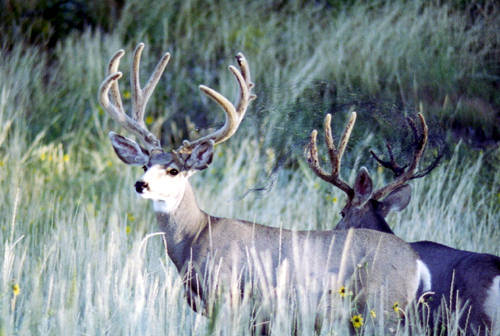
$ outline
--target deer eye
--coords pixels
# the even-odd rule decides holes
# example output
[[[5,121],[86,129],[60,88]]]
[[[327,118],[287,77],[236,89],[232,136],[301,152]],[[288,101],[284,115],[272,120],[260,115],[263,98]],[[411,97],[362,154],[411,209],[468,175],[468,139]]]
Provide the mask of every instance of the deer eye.
[[[167,174],[172,175],[170,176],[175,176],[180,172],[177,169],[173,168],[169,168],[168,170],[167,168]]]

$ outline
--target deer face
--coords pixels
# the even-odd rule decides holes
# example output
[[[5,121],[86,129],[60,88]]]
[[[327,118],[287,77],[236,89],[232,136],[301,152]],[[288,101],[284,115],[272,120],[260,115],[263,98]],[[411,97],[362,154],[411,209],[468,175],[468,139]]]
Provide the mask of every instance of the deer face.
[[[134,184],[137,194],[144,198],[153,200],[159,207],[163,208],[163,212],[167,211],[170,212],[176,209],[183,197],[187,181],[191,171],[189,170],[183,170],[182,164],[175,159],[175,155],[171,153],[161,153],[152,155],[148,163],[143,166],[145,172],[141,178]]]
[[[143,198],[150,199],[154,201],[155,210],[169,213],[176,209],[182,200],[187,183],[189,177],[197,171],[205,169],[211,163],[213,156],[213,148],[214,144],[212,140],[208,140],[200,143],[188,153],[178,153],[174,151],[156,153],[150,154],[142,148],[134,141],[114,133],[110,133],[110,138],[114,149],[118,157],[125,163],[131,165],[142,166],[145,171],[143,175],[134,185],[136,192]]]
[[[338,229],[361,228],[372,229],[384,232],[392,232],[385,219],[385,218],[390,211],[399,211],[405,208],[409,203],[411,196],[411,189],[409,185],[404,185],[390,193],[384,200],[380,201],[373,199],[373,185],[372,180],[366,168],[362,167],[357,175],[354,186],[354,196],[346,205],[342,211],[342,218],[336,227]]]

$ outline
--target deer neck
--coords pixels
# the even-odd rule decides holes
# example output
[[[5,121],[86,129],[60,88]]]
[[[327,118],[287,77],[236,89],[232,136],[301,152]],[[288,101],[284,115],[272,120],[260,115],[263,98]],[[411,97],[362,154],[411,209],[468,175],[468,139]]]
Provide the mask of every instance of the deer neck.
[[[384,215],[377,207],[377,203],[374,201],[359,207],[346,208],[347,210],[345,215],[337,225],[335,229],[369,229],[391,234],[394,234],[390,227],[386,221]]]
[[[388,224],[383,216],[379,214],[377,214],[377,219],[378,221],[375,227],[367,227],[367,228],[390,234],[394,234],[394,233]]]
[[[177,207],[173,210],[168,212],[163,211],[161,205],[155,204],[155,210],[158,223],[160,228],[165,234],[166,249],[169,256],[177,267],[180,270],[190,258],[192,253],[191,248],[194,241],[204,229],[208,225],[209,215],[202,211],[198,205],[192,188],[189,182],[186,181],[185,191],[181,200]]]

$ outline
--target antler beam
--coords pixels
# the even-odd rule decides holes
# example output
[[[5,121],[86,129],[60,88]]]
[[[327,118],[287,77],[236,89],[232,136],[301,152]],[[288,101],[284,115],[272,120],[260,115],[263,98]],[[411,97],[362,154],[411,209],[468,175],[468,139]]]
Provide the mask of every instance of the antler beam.
[[[122,77],[122,73],[118,71],[120,60],[124,54],[124,50],[118,50],[111,58],[108,67],[108,75],[101,85],[99,91],[99,101],[101,105],[109,114],[114,119],[121,125],[132,133],[136,134],[149,151],[162,151],[160,141],[146,128],[144,120],[145,110],[148,101],[168,63],[170,58],[170,53],[165,53],[156,66],[145,87],[141,89],[139,81],[139,71],[141,55],[144,48],[144,43],[139,43],[135,50],[131,67],[132,108],[132,117],[126,114],[123,105],[119,89],[118,80]],[[111,96],[111,101],[108,97]]]
[[[383,198],[391,192],[402,186],[404,184],[409,180],[423,176],[416,172],[419,162],[424,152],[428,137],[428,128],[422,113],[418,113],[418,117],[420,121],[422,133],[419,137],[413,120],[409,119],[409,124],[413,131],[415,139],[415,149],[411,163],[409,165],[401,167],[397,165],[394,159],[390,145],[386,145],[389,151],[390,161],[382,161],[372,150],[371,152],[375,159],[383,166],[392,170],[397,178],[394,181],[379,189],[373,193],[373,198],[379,200]]]
[[[310,167],[315,173],[318,176],[325,181],[330,183],[336,186],[347,194],[350,200],[354,197],[354,190],[345,182],[340,177],[341,160],[349,139],[356,120],[357,112],[352,112],[351,116],[346,126],[343,134],[339,142],[338,149],[335,147],[332,134],[331,125],[331,114],[327,114],[324,121],[325,140],[327,147],[332,169],[330,174],[324,171],[319,164],[318,153],[316,142],[317,134],[317,130],[311,131],[310,141],[305,150],[305,156]]]
[[[185,140],[177,152],[183,153],[190,152],[198,143],[208,140],[213,140],[216,145],[229,139],[237,130],[242,120],[251,101],[255,99],[256,95],[251,92],[254,85],[251,81],[249,65],[242,53],[238,53],[236,57],[240,70],[233,66],[229,66],[229,70],[233,73],[238,84],[240,91],[239,100],[236,107],[224,96],[218,92],[204,85],[199,86],[200,90],[210,98],[220,105],[226,114],[226,119],[224,125],[216,131],[210,134],[193,141]]]

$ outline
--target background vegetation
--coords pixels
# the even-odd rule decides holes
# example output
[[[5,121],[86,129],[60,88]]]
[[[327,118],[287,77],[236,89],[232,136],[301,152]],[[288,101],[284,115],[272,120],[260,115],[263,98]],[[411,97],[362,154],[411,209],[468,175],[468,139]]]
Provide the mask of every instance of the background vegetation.
[[[144,81],[164,50],[174,55],[149,107],[150,127],[161,135],[166,147],[222,123],[222,112],[198,92],[197,85],[204,83],[231,97],[235,95],[234,82],[227,68],[237,51],[243,51],[250,63],[258,97],[253,103],[237,136],[217,149],[217,158],[210,168],[192,179],[202,208],[215,215],[236,217],[276,226],[301,229],[325,229],[334,227],[344,200],[342,193],[312,176],[301,155],[311,129],[320,127],[325,113],[332,113],[337,135],[343,127],[349,111],[358,111],[358,121],[344,161],[343,176],[352,182],[359,165],[368,166],[379,186],[388,178],[368,156],[369,147],[381,151],[385,140],[391,141],[404,162],[411,139],[404,125],[404,118],[422,110],[429,122],[432,137],[426,160],[431,160],[440,152],[446,153],[440,166],[427,178],[412,182],[414,196],[406,211],[388,217],[396,232],[408,241],[430,239],[463,249],[500,255],[500,159],[499,68],[500,14],[495,2],[434,1],[283,1],[259,2],[222,0],[212,4],[201,1],[46,1],[3,1],[0,16],[0,180],[4,188],[0,198],[0,335],[85,333],[92,334],[198,334],[247,332],[248,310],[232,316],[227,307],[210,321],[191,312],[184,302],[177,274],[162,250],[161,238],[147,235],[157,230],[149,203],[137,199],[131,186],[142,171],[124,167],[113,153],[106,134],[117,127],[98,106],[96,94],[110,56],[121,47],[127,52],[121,67],[128,79],[129,55],[140,40],[146,43],[142,69]],[[290,334],[290,313],[282,311],[276,316],[275,334]],[[322,329],[321,334],[343,334],[349,323],[347,316]],[[305,335],[313,332],[305,316],[301,327]],[[457,333],[451,318],[449,335]],[[127,79],[121,88],[127,91]]]

